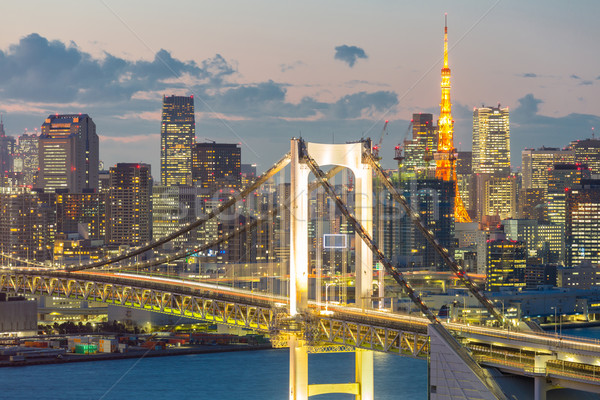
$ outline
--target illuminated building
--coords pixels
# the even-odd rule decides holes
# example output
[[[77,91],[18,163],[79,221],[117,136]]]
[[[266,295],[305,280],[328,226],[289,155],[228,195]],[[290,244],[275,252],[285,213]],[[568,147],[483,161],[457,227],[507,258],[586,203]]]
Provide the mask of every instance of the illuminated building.
[[[522,172],[523,178],[522,187],[525,189],[544,189],[546,192],[548,185],[548,171],[553,169],[555,164],[564,164],[573,163],[575,155],[573,150],[561,150],[557,148],[551,148],[543,147],[536,150],[532,149],[526,149],[522,151]]]
[[[526,247],[524,242],[504,239],[500,239],[490,240],[487,243],[487,271],[486,290],[493,291],[498,291],[504,287],[518,288],[525,287],[526,251]]]
[[[14,171],[23,174],[23,184],[32,188],[35,184],[38,170],[39,161],[38,163],[38,150],[39,138],[37,134],[28,134],[26,133],[18,137],[18,141],[15,149],[14,160]]]
[[[438,135],[437,152],[435,153],[436,167],[435,177],[440,180],[453,182],[455,187],[454,192],[454,217],[456,222],[472,222],[465,208],[459,192],[456,187],[456,151],[453,140],[453,129],[454,121],[451,114],[450,83],[450,79],[451,73],[448,62],[447,24],[446,23],[444,33],[444,56],[443,67],[441,71],[442,80],[441,83],[441,92],[440,115],[438,122]]]
[[[478,215],[480,223],[484,223],[490,217],[497,217],[500,219],[516,218],[517,184],[516,179],[514,175],[504,176],[495,176],[488,174],[476,175],[478,206]]]
[[[241,150],[238,144],[212,143],[195,143],[192,149],[192,181],[195,186],[212,189],[239,188],[241,184]]]
[[[193,96],[188,97],[184,96],[164,96],[163,101],[161,131],[161,186],[189,185],[191,181],[191,167],[192,159],[191,154],[192,146],[195,140],[195,126],[194,103]]]
[[[434,152],[437,147],[437,130],[433,123],[433,115],[426,113],[414,113],[412,116],[412,140],[406,140],[404,144],[404,169],[409,175],[420,179],[431,178],[429,172],[431,168]]]
[[[39,170],[37,182],[35,187],[47,190],[61,189],[65,188],[74,193],[79,193],[84,189],[98,189],[99,151],[99,141],[95,124],[87,114],[57,115],[49,116],[42,125],[38,151],[39,157]]]
[[[56,211],[56,228],[57,234],[67,234],[78,233],[80,238],[92,240],[100,240],[104,241],[106,230],[106,196],[88,189],[82,193],[72,193],[57,191],[55,203]]]
[[[454,214],[455,184],[451,182],[431,179],[412,181],[409,187],[404,187],[404,195],[413,210],[417,211],[426,227],[433,232],[438,242],[452,253],[454,247]],[[410,217],[403,213],[399,221],[400,231],[398,240],[399,246],[400,266],[405,267],[420,267],[435,270],[446,270],[447,266],[411,221]]]
[[[242,187],[245,187],[251,184],[256,178],[257,177],[256,172],[256,164],[241,164],[241,183]]]
[[[152,191],[152,178],[149,164],[120,163],[110,169],[110,186],[107,205],[107,215],[106,244],[111,245],[123,245],[136,246],[150,241],[152,237],[151,195]]]
[[[472,171],[472,152],[468,151],[459,151],[457,154],[456,174],[457,172],[457,187],[465,209],[469,212],[469,215],[476,215],[476,199]]]
[[[578,265],[585,261],[595,264],[600,264],[600,180],[584,180],[579,187],[574,187],[566,191],[565,237],[566,253],[565,265],[570,267]]]
[[[152,214],[153,238],[156,239],[167,236],[183,226],[195,221],[200,214],[201,200],[201,188],[179,185],[181,186],[154,186],[152,193]],[[194,230],[173,240],[172,243],[185,243],[193,239],[196,234]]]
[[[508,107],[504,108],[499,107],[487,107],[475,108],[473,114],[473,124],[472,169],[474,174],[494,174],[497,176],[506,176],[510,174],[510,145],[509,112]]]
[[[15,151],[15,138],[11,136],[6,136],[3,123],[1,116],[0,117],[0,186],[11,186],[7,183],[11,180],[9,176],[13,171],[13,155]]]
[[[574,150],[575,163],[586,164],[590,169],[593,174],[600,174],[600,139],[596,138],[574,141],[569,144],[568,148]]]
[[[0,248],[2,253],[9,254],[19,258],[42,261],[51,259],[53,228],[53,223],[43,209],[43,204],[37,193],[32,191],[28,188],[0,188]]]
[[[534,189],[522,189],[519,191],[518,208],[517,216],[521,219],[534,219],[539,221],[543,221],[547,220],[547,212],[545,190],[540,188],[536,188]]]
[[[591,172],[586,165],[576,164],[556,164],[553,169],[548,172],[548,191],[546,195],[547,215],[550,224],[557,225],[561,231],[562,237],[564,237],[566,218],[566,199],[567,191],[571,188],[579,186],[583,180],[591,179]],[[565,241],[561,239],[560,262],[565,262]]]

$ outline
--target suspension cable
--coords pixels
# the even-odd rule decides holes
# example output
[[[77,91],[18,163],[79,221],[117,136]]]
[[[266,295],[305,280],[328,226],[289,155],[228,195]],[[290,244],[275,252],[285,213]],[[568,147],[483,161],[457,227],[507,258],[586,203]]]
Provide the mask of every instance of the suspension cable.
[[[439,244],[432,231],[427,228],[421,220],[420,215],[411,208],[405,197],[397,191],[390,179],[377,163],[371,153],[365,152],[363,155],[363,160],[368,162],[383,182],[395,201],[399,203],[415,225],[427,240],[434,248],[448,266],[473,295],[488,311],[491,315],[504,325],[506,318],[502,313],[497,310],[489,299],[481,292],[462,267],[449,255],[448,250]]]
[[[63,268],[68,272],[77,271],[99,267],[133,257],[162,245],[186,233],[203,225],[204,223],[220,214],[235,204],[238,200],[246,197],[274,175],[290,163],[292,154],[288,153],[252,183],[235,196],[231,196],[228,201],[225,202],[218,207],[202,217],[180,229],[166,236],[151,242],[148,244],[132,250],[124,254],[89,264]]]
[[[367,245],[376,255],[389,273],[394,279],[404,290],[412,301],[417,305],[422,313],[434,324],[440,324],[439,320],[421,299],[410,285],[385,256],[359,221],[352,215],[335,190],[328,181],[326,176],[312,157],[307,152],[304,142],[301,142],[301,146],[302,156],[313,173],[329,195],[331,199],[335,201],[336,205],[362,239]]]

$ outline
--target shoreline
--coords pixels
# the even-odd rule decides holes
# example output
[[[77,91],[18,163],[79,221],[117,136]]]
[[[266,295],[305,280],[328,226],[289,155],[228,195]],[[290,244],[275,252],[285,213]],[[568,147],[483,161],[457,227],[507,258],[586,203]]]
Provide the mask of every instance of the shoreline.
[[[563,322],[562,324],[555,323],[547,324],[540,324],[540,327],[545,331],[549,331],[553,330],[555,326],[559,326],[562,325],[562,329],[571,329],[580,328],[595,327],[600,326],[600,321],[588,321],[586,322],[571,322],[567,323]]]
[[[45,358],[33,359],[15,362],[5,361],[0,361],[0,368],[5,367],[23,367],[35,365],[58,364],[80,362],[87,362],[113,360],[140,358],[163,357],[196,354],[204,354],[219,353],[241,351],[252,351],[273,349],[270,343],[253,346],[243,345],[223,345],[209,346],[205,345],[191,346],[187,346],[179,348],[173,348],[162,350],[137,350],[124,353],[99,353],[87,355],[78,355],[71,353],[66,354],[60,358]]]

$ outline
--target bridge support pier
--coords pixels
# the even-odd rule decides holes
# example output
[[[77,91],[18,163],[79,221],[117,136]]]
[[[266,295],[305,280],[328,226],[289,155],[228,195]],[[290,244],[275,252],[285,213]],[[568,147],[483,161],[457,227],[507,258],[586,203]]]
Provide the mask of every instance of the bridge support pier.
[[[547,398],[546,393],[547,395],[548,386],[545,376],[536,376],[534,379],[534,400],[546,400]]]
[[[374,400],[373,360],[373,352],[368,350],[360,349],[355,349],[355,382],[345,383],[317,384],[308,385],[308,348],[303,340],[291,335],[288,342],[290,350],[289,397],[290,400],[308,400],[309,397],[323,394],[336,393],[354,394],[356,400]]]

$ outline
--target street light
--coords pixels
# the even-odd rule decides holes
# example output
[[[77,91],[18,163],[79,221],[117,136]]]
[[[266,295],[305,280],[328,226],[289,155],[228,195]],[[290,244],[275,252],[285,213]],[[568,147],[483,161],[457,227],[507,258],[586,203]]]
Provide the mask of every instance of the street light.
[[[557,334],[557,327],[556,323],[557,315],[557,309],[556,307],[552,307],[550,308],[554,310],[554,316],[555,332],[555,337]]]

